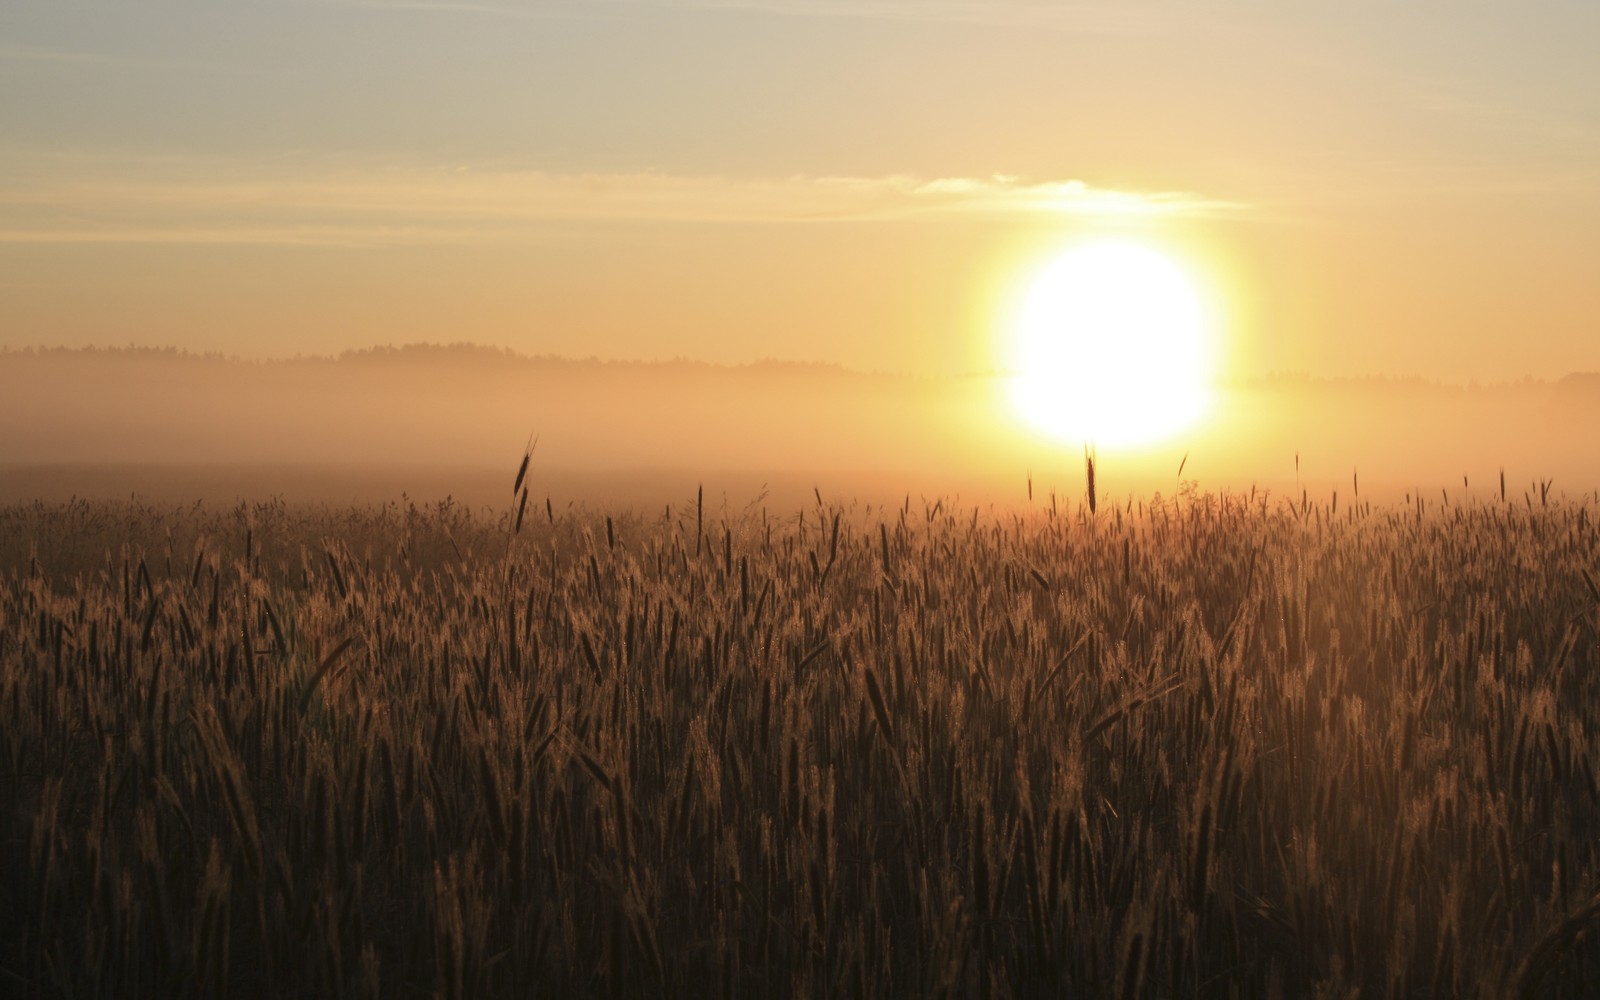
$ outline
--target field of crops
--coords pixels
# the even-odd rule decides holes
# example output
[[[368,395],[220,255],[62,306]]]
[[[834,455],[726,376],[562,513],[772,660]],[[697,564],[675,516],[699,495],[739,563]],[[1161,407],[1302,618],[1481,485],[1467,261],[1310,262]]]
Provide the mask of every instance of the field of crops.
[[[0,507],[0,995],[53,996],[1337,997],[1584,996],[1600,979],[1600,507],[1540,494],[1464,502],[1442,495],[1385,508],[1231,495],[1009,511],[915,500],[887,509],[829,502],[786,511],[681,504],[647,514],[551,510],[535,499],[522,522],[450,505],[299,509],[276,503],[223,510],[81,503]]]

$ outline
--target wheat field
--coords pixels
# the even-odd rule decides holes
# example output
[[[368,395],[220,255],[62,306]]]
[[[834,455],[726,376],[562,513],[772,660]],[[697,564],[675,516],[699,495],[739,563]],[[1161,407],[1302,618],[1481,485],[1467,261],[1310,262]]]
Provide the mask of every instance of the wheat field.
[[[1579,997],[1600,980],[1600,591],[1600,509],[1540,491],[1468,502],[1442,494],[1385,507],[1248,493],[1030,507],[1020,511],[909,499],[889,508],[828,501],[785,512],[684,501],[654,513],[559,510],[537,500],[502,514],[443,504],[299,508],[276,502],[226,509],[81,502],[0,507],[0,994],[21,996],[1418,997]]]

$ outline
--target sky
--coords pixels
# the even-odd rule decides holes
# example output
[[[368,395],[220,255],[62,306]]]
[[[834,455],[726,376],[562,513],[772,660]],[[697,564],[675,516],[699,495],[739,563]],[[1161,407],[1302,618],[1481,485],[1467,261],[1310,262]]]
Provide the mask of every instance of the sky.
[[[204,0],[8,0],[0,9],[0,347],[153,344],[253,358],[332,353],[379,344],[470,341],[533,354],[745,363],[764,357],[933,376],[1004,368],[1005,317],[1030,275],[1062,248],[1098,235],[1130,236],[1169,249],[1220,304],[1226,377],[1290,371],[1322,376],[1413,375],[1462,384],[1600,370],[1600,5],[1591,1],[1058,3],[962,0]]]

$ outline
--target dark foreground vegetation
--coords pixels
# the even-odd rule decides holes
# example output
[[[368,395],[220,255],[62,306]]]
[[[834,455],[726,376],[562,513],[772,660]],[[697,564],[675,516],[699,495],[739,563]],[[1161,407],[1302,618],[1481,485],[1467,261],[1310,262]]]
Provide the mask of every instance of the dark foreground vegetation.
[[[695,501],[650,516],[550,512],[534,500],[522,525],[446,505],[303,511],[274,504],[223,511],[81,504],[0,508],[0,996],[1162,996],[1582,996],[1600,980],[1600,592],[1600,509],[1537,495],[1462,506],[1443,498],[1378,510],[1228,496],[1021,515],[913,501],[903,508],[701,511]]]

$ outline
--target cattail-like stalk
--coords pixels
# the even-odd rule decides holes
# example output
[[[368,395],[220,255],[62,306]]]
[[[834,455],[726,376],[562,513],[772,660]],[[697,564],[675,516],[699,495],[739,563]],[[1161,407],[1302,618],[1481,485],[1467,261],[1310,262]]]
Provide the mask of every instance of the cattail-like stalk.
[[[1092,450],[1086,447],[1085,452],[1086,477],[1088,502],[1091,514],[1097,513],[1097,505],[1095,456]]]

